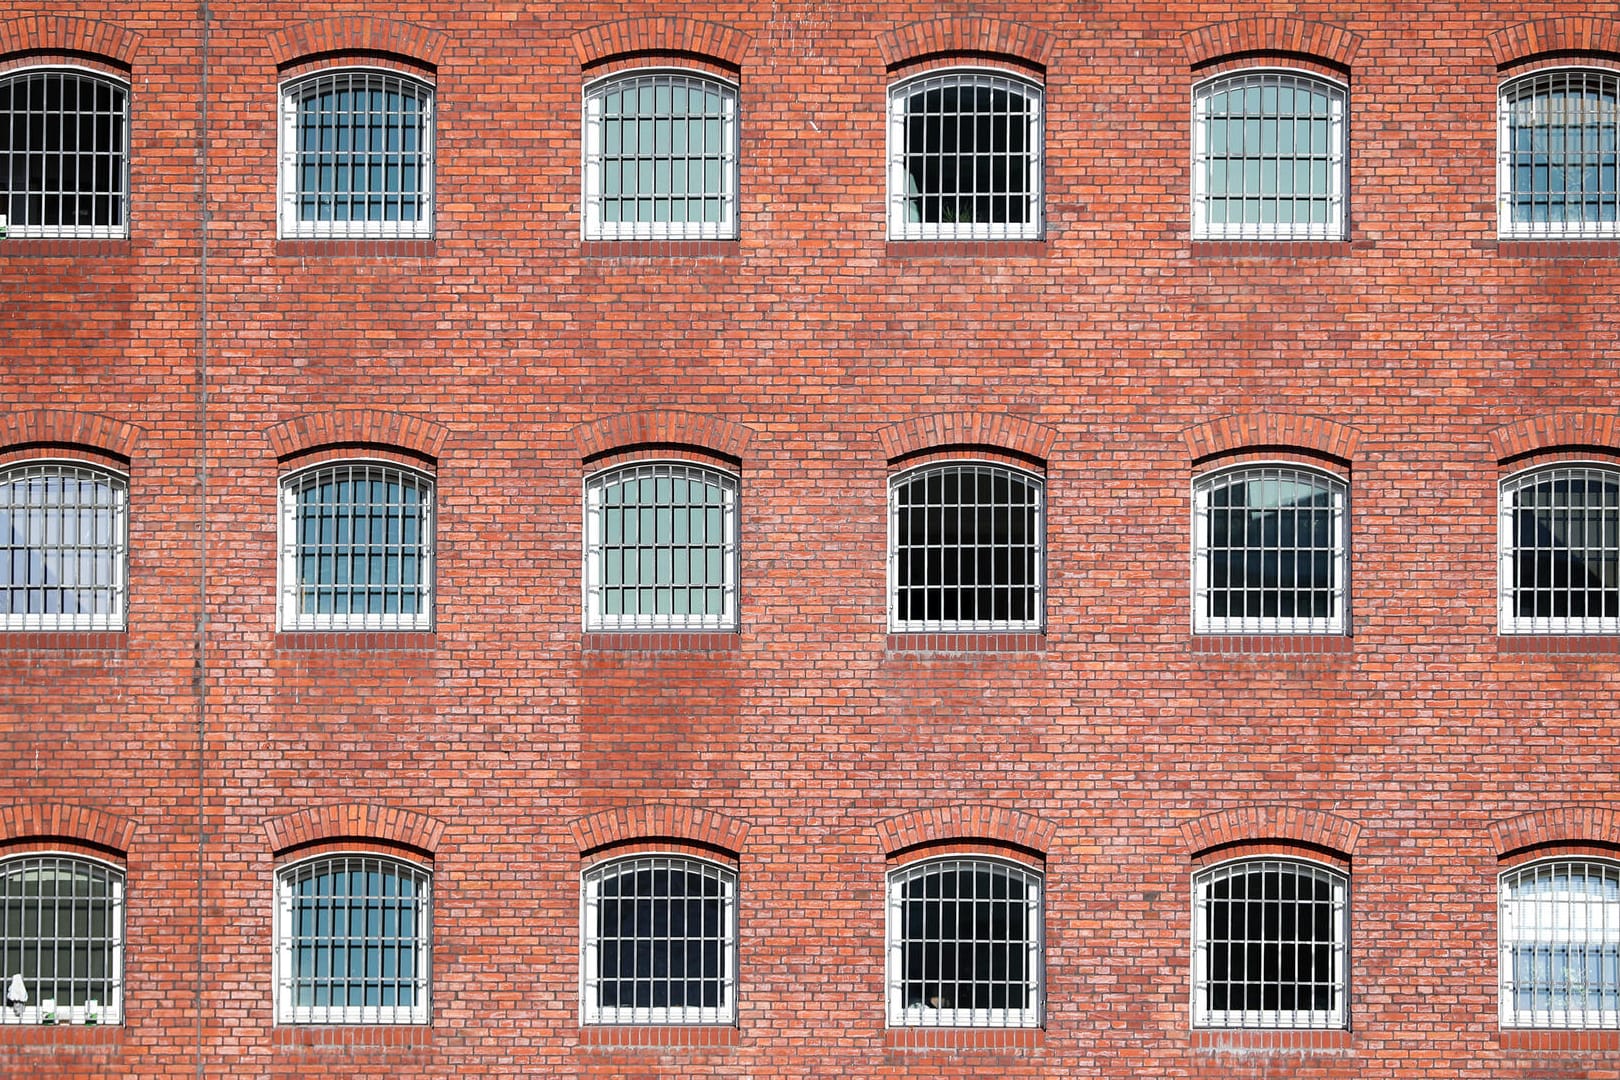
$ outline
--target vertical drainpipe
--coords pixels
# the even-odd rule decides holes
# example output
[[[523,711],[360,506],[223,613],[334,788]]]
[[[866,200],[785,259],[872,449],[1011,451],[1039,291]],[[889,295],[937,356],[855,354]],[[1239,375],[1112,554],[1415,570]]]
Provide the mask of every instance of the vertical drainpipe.
[[[194,1006],[197,1080],[206,1080],[205,1024],[206,954],[206,918],[207,700],[208,687],[206,670],[208,537],[208,426],[209,412],[208,357],[209,353],[208,262],[211,214],[209,199],[210,12],[207,0],[199,0],[200,42],[200,109],[198,127],[198,158],[199,236],[196,379],[197,383],[197,438],[198,500],[197,509],[198,607],[194,648],[194,687],[196,716],[197,790],[197,871],[195,891],[196,983]]]

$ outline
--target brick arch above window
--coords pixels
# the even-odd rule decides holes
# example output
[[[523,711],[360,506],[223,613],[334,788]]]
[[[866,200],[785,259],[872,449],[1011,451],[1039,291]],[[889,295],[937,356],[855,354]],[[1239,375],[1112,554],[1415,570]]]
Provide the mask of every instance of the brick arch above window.
[[[1532,849],[1568,845],[1596,845],[1620,850],[1620,811],[1595,805],[1568,805],[1548,808],[1490,823],[1490,833],[1493,846],[1499,857]]]
[[[1051,848],[1058,832],[1056,823],[1029,813],[989,804],[950,804],[916,810],[880,821],[873,826],[883,851],[888,855],[927,845],[974,840],[988,841],[1045,855]]]
[[[1610,453],[1620,452],[1620,414],[1593,412],[1562,412],[1537,416],[1501,426],[1488,433],[1492,448],[1499,462],[1507,462],[1542,451],[1559,450],[1595,449]]]
[[[1057,430],[1030,420],[1004,413],[958,412],[931,414],[912,418],[881,429],[877,434],[884,456],[892,463],[934,449],[979,447],[1004,450],[1044,464],[1049,460],[1058,437]]]
[[[1500,67],[1544,56],[1587,56],[1604,54],[1620,58],[1620,21],[1591,16],[1568,16],[1559,18],[1526,21],[1499,30],[1489,35],[1486,40],[1495,63]]]
[[[1229,415],[1185,429],[1183,435],[1195,464],[1240,451],[1262,451],[1270,449],[1291,449],[1328,457],[1344,463],[1352,461],[1361,433],[1354,428],[1322,417],[1272,413],[1246,413]]]
[[[135,819],[93,807],[54,803],[19,803],[0,808],[0,843],[46,840],[72,841],[123,854],[129,851],[138,827]]]
[[[278,68],[298,61],[323,56],[347,54],[370,54],[396,57],[437,68],[449,47],[448,35],[415,24],[358,15],[346,15],[294,24],[270,34],[267,50]]]
[[[437,849],[448,827],[444,822],[424,814],[400,808],[376,804],[347,803],[311,807],[267,820],[264,825],[271,852],[279,853],[323,842],[348,839],[382,841],[432,855]]]
[[[569,40],[582,68],[590,68],[617,58],[632,56],[696,57],[716,62],[735,71],[740,70],[751,44],[749,35],[730,25],[673,16],[629,19],[595,25],[574,34]]]
[[[1255,804],[1222,810],[1179,824],[1185,847],[1190,856],[1237,845],[1280,841],[1332,852],[1346,858],[1353,855],[1361,830],[1360,824],[1336,815],[1290,804]]]
[[[1182,34],[1182,41],[1190,66],[1196,69],[1221,60],[1263,56],[1290,56],[1314,59],[1347,71],[1362,43],[1360,36],[1330,23],[1285,17],[1256,17],[1207,25]]]
[[[581,854],[628,843],[665,840],[689,843],[726,852],[735,856],[741,853],[749,828],[749,822],[696,806],[659,803],[649,803],[603,810],[574,820],[568,827]]]
[[[735,461],[740,461],[754,434],[753,428],[711,415],[673,410],[651,410],[616,415],[578,425],[572,432],[583,459],[588,461],[612,452],[642,448],[689,447],[712,452]]]
[[[126,462],[131,460],[142,432],[140,427],[104,415],[64,410],[24,410],[0,415],[0,448],[8,451],[45,447],[81,448],[110,454]]]
[[[296,417],[265,429],[265,435],[276,458],[283,459],[333,446],[374,447],[393,447],[436,462],[449,436],[449,428],[418,417],[370,409],[348,409]]]
[[[79,55],[112,60],[128,70],[132,65],[142,37],[138,33],[112,22],[71,16],[36,16],[0,22],[0,57],[21,53],[45,53]]]
[[[1004,58],[1043,70],[1047,67],[1056,44],[1054,36],[1028,24],[963,15],[914,22],[877,34],[877,45],[885,67],[892,69],[906,64],[941,56]]]

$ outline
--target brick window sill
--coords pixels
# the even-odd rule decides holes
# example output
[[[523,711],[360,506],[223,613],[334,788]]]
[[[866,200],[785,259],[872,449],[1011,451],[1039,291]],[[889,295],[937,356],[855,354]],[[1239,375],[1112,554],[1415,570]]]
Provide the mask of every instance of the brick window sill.
[[[1532,1029],[1502,1029],[1500,1033],[1500,1044],[1505,1049],[1518,1050],[1560,1052],[1585,1051],[1620,1051],[1620,1030],[1554,1030]]]
[[[1507,258],[1554,258],[1611,260],[1620,257],[1620,239],[1607,238],[1587,239],[1549,239],[1542,240],[1532,239],[1503,239],[1483,242],[1482,246],[1495,249],[1499,256]]]
[[[74,651],[123,652],[127,647],[127,634],[121,631],[0,631],[0,652],[59,652]]]
[[[1046,241],[1038,239],[982,240],[940,240],[887,240],[885,252],[887,258],[901,260],[910,258],[927,259],[984,259],[1037,258],[1047,256],[1049,249]]]
[[[740,1045],[738,1029],[732,1025],[591,1025],[580,1028],[580,1045],[584,1047],[612,1049],[640,1048],[645,1049],[659,1049],[673,1047],[720,1048]]]
[[[357,1050],[378,1050],[385,1051],[431,1047],[434,1041],[432,1028],[424,1024],[385,1024],[357,1025],[278,1025],[273,1029],[272,1046],[282,1050],[299,1050],[317,1053],[340,1053]]]
[[[1372,249],[1372,241],[1351,241],[1347,239],[1319,239],[1297,240],[1280,239],[1195,239],[1190,242],[1190,253],[1195,258],[1224,259],[1243,258],[1286,258],[1347,256],[1356,251]]]
[[[1620,654],[1620,635],[1546,634],[1513,634],[1498,636],[1498,653],[1556,656],[1570,654]]]
[[[941,1027],[891,1027],[886,1030],[885,1048],[892,1051],[924,1051],[935,1050],[958,1051],[1028,1051],[1044,1047],[1045,1031],[1039,1028],[963,1028]]]
[[[581,242],[580,255],[588,259],[607,259],[624,258],[653,260],[662,259],[713,259],[735,257],[740,254],[740,243],[736,238],[692,240],[670,239],[585,240]]]
[[[1190,1045],[1195,1050],[1213,1054],[1230,1054],[1284,1056],[1307,1054],[1326,1054],[1349,1053],[1354,1047],[1352,1033],[1344,1029],[1292,1029],[1286,1030],[1254,1029],[1200,1029],[1191,1031]]]
[[[0,1024],[0,1059],[19,1053],[42,1053],[71,1054],[78,1052],[93,1054],[110,1049],[121,1049],[124,1042],[124,1027],[120,1024],[85,1025],[81,1024]],[[0,1075],[8,1075],[4,1070],[0,1067]]]
[[[131,254],[132,246],[129,238],[32,238],[9,236],[0,240],[0,252],[10,256],[33,257],[88,257],[122,255]]]
[[[998,653],[1044,653],[1046,645],[1045,634],[1038,632],[904,632],[887,634],[886,652],[891,655],[904,655]]]
[[[363,258],[367,260],[386,259],[430,259],[436,256],[436,242],[430,238],[292,238],[276,240],[276,256],[291,258]]]
[[[1191,640],[1191,649],[1194,653],[1224,655],[1285,655],[1290,656],[1345,655],[1353,653],[1353,638],[1344,634],[1195,634]]]
[[[279,652],[314,652],[337,653],[377,652],[431,652],[436,646],[436,634],[431,631],[283,631],[276,634],[275,647]]]
[[[631,652],[664,653],[699,652],[717,653],[736,652],[740,650],[740,633],[732,631],[588,631],[583,636],[582,647],[585,652]]]

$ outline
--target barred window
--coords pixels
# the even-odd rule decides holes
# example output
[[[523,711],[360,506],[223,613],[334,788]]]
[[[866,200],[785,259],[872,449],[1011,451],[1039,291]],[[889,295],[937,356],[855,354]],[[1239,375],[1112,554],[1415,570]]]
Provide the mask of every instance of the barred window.
[[[1320,866],[1301,861],[1262,859],[1223,864],[1195,876],[1193,1026],[1223,1028],[1340,1028],[1345,1026],[1347,986],[1346,940],[1347,936],[1346,877]]]
[[[429,1021],[431,921],[429,872],[413,864],[378,856],[349,855],[312,860],[284,868],[277,873],[276,944],[277,1019],[278,1023],[423,1024]]]
[[[951,858],[928,861],[895,870],[889,874],[888,935],[888,1021],[891,1026],[1034,1027],[1042,1023],[1043,938],[1042,877],[1038,872],[1015,864],[981,858]]]
[[[982,71],[956,71],[926,75],[899,83],[889,92],[889,235],[891,239],[992,239],[1037,238],[1042,235],[1042,88],[1015,76]]]
[[[1339,239],[1345,235],[1345,89],[1336,83],[1303,73],[1284,71],[1244,71],[1203,82],[1194,90],[1193,231],[1196,238]]]
[[[736,87],[712,77],[692,72],[658,71],[610,77],[586,87],[584,102],[585,178],[584,182],[586,239],[727,239],[737,236],[738,135]]]
[[[1502,1026],[1538,1028],[1620,1028],[1620,866],[1607,861],[1559,860],[1533,863],[1502,874],[1499,923],[1500,944],[1500,1009]]]
[[[105,469],[65,462],[29,463],[0,470],[0,630],[122,630],[125,624],[126,594],[127,481]]]
[[[1040,630],[1043,623],[1044,555],[1043,485],[1039,477],[1007,467],[982,463],[953,463],[922,467],[897,476],[892,483],[890,516],[891,594],[890,628],[894,632]]]
[[[324,72],[289,82],[282,87],[280,215],[280,235],[291,238],[394,238],[431,236],[433,229],[433,88],[420,80],[382,70],[344,70]]]
[[[1503,83],[1500,93],[1498,181],[1501,235],[1513,237],[1612,237],[1620,234],[1620,137],[1620,72],[1591,69],[1542,70]]]
[[[345,462],[308,469],[285,478],[281,485],[280,627],[284,630],[428,630],[433,628],[434,485],[430,476],[386,464]]]
[[[1344,631],[1347,566],[1346,484],[1317,471],[1285,466],[1244,467],[1203,477],[1195,485],[1194,558],[1194,630],[1201,633],[1339,633]]]
[[[738,626],[737,584],[738,574],[737,478],[714,469],[680,462],[656,462],[617,468],[591,477],[586,484],[585,620],[587,630],[732,630]]]
[[[736,1016],[737,873],[707,861],[669,855],[624,858],[590,869],[583,877],[582,991],[584,1022],[594,1024],[669,1024],[732,1023]]]
[[[1502,633],[1620,633],[1620,470],[1598,466],[1561,466],[1533,471],[1509,478],[1502,484],[1500,507],[1500,624]]]
[[[120,1023],[123,1018],[124,872],[95,860],[48,853],[0,860],[0,1008],[0,1024],[73,1023]]]
[[[107,76],[76,69],[23,70],[0,79],[0,183],[5,183],[3,234],[19,237],[121,238],[128,235],[128,91],[125,85]]]

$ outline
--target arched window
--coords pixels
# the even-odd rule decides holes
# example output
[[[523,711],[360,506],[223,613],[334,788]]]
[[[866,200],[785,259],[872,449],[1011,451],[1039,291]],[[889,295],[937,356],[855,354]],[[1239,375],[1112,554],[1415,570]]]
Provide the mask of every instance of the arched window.
[[[123,1016],[124,872],[100,861],[63,854],[29,854],[0,861],[0,1023],[121,1023]]]
[[[430,630],[433,626],[434,483],[426,474],[386,463],[345,461],[311,468],[286,476],[281,483],[280,627],[285,630]]]
[[[1345,235],[1345,88],[1319,76],[1291,70],[1244,70],[1202,82],[1194,89],[1193,228],[1195,238],[1298,239],[1339,239]]]
[[[1347,561],[1346,485],[1339,479],[1316,470],[1286,465],[1244,466],[1199,478],[1194,487],[1194,630],[1201,633],[1342,633],[1345,628]]]
[[[280,235],[290,238],[413,238],[433,235],[433,88],[422,80],[384,70],[358,68],[323,71],[289,81],[281,87]]]
[[[1043,482],[1031,473],[981,461],[922,466],[894,477],[890,494],[890,629],[895,632],[1041,630],[1044,616],[1044,537]]]
[[[585,1024],[728,1024],[736,1019],[737,969],[737,876],[734,870],[707,861],[674,855],[648,855],[613,860],[588,870],[583,877],[582,1005]]]
[[[1542,1028],[1620,1028],[1620,866],[1607,860],[1559,859],[1531,863],[1502,873],[1500,883],[1500,1009],[1502,1026]]]
[[[1508,478],[1502,483],[1500,503],[1500,625],[1503,633],[1612,633],[1620,631],[1620,469],[1595,465],[1571,465],[1537,469]]]
[[[974,69],[930,73],[895,84],[889,91],[889,235],[891,239],[1033,239],[1042,236],[1042,90],[1037,84],[1017,76],[995,71]]]
[[[1042,874],[1020,864],[979,857],[951,857],[912,864],[891,871],[888,878],[888,1021],[890,1026],[1035,1027],[1041,1025],[1043,1012],[1043,939]]]
[[[736,86],[715,77],[692,71],[636,71],[599,80],[586,87],[584,101],[585,175],[585,238],[590,239],[730,239],[737,235],[738,138]]]
[[[353,854],[313,859],[284,867],[276,875],[275,961],[276,1013],[278,1023],[422,1024],[429,1021],[431,929],[430,874],[426,869],[400,860],[374,855]]]
[[[586,481],[585,621],[587,630],[732,630],[738,626],[737,477],[715,469],[686,462],[646,462],[613,469],[592,476]]]
[[[1501,235],[1511,237],[1611,237],[1620,234],[1620,89],[1620,71],[1576,68],[1541,70],[1506,81],[1500,87],[1498,176]]]
[[[1227,1028],[1339,1028],[1345,1026],[1347,987],[1347,880],[1344,875],[1314,863],[1287,859],[1254,859],[1217,865],[1194,876],[1194,1027]]]
[[[4,216],[5,235],[24,237],[120,238],[128,235],[128,89],[124,83],[107,75],[76,68],[26,69],[0,77],[0,183],[5,194],[0,209]]]
[[[30,462],[0,469],[0,628],[8,630],[120,630],[125,626],[126,594],[127,480],[107,470],[79,462]]]

